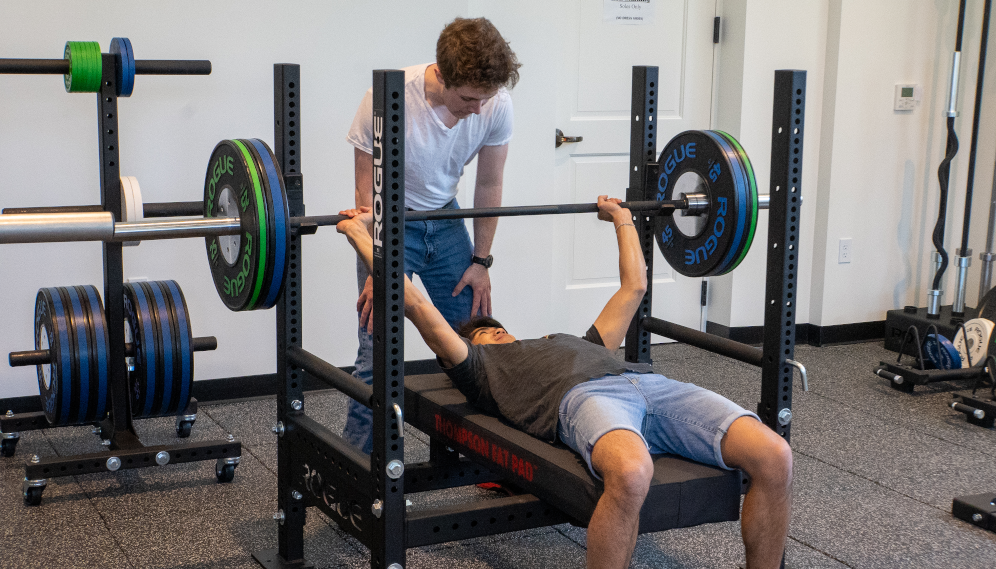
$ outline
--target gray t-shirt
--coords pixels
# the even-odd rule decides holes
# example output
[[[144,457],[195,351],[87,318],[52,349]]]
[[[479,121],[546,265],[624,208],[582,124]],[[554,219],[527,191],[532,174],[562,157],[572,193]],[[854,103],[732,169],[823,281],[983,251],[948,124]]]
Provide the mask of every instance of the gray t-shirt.
[[[468,358],[452,368],[444,370],[455,385],[471,402],[489,413],[503,416],[524,432],[544,440],[555,441],[559,406],[565,394],[576,385],[608,375],[618,375],[625,372],[652,373],[650,364],[633,363],[622,360],[606,348],[596,328],[592,326],[583,338],[567,334],[553,334],[537,339],[521,340],[508,344],[472,345],[468,340]]]

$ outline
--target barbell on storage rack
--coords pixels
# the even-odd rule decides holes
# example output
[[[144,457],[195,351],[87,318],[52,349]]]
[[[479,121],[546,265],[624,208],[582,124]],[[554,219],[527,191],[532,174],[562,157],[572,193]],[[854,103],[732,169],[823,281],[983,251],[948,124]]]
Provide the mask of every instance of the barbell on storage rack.
[[[98,41],[68,41],[65,45],[62,59],[18,59],[0,58],[0,74],[63,74],[66,92],[100,92],[103,60]],[[111,40],[109,55],[115,55],[115,91],[118,96],[128,97],[133,93],[135,75],[209,75],[212,69],[210,60],[136,60],[130,39],[117,36]]]
[[[204,237],[216,287],[225,305],[235,311],[269,308],[275,304],[292,260],[289,249],[292,232],[313,233],[318,227],[334,225],[347,218],[340,215],[289,217],[284,183],[271,150],[259,138],[220,141],[212,153],[206,176],[202,218],[116,222],[109,211],[68,211],[57,213],[20,213],[0,216],[0,243],[74,242],[79,241],[127,242],[145,240]],[[753,172],[746,154],[733,137],[718,131],[687,131],[673,138],[661,154],[658,163],[647,165],[646,180],[656,186],[658,200],[627,202],[620,204],[652,221],[659,248],[670,265],[681,274],[693,277],[721,275],[733,270],[749,251],[757,221],[757,210],[768,207],[768,196],[757,193]],[[398,205],[374,206],[393,210],[407,221],[586,213],[598,212],[597,204],[590,203],[398,212]]]

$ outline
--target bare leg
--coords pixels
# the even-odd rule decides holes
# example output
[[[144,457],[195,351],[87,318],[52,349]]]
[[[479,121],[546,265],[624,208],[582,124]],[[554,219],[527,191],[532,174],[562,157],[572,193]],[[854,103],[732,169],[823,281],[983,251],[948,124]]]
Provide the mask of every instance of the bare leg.
[[[587,534],[587,568],[592,569],[628,567],[637,538],[639,521],[639,513],[648,491],[653,472],[653,465],[645,444],[636,433],[626,430],[615,430],[603,435],[596,443],[592,452],[592,465],[604,480],[604,492],[598,502],[589,524]]]
[[[779,568],[783,555],[791,510],[792,454],[789,445],[776,433],[752,417],[741,417],[733,422],[721,443],[724,462],[729,466],[742,469],[751,478],[751,486],[745,498],[741,515],[742,537],[746,548],[747,568],[752,569]]]

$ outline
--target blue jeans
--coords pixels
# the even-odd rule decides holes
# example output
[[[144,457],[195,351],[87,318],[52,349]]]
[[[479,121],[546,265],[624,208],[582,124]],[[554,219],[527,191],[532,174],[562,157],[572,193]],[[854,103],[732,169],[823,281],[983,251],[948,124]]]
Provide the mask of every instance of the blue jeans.
[[[471,263],[473,249],[468,231],[462,219],[405,222],[405,272],[411,279],[413,273],[419,276],[432,302],[450,324],[455,327],[469,318],[474,293],[469,286],[464,288],[458,296],[453,297],[452,292]],[[372,413],[368,408],[350,399],[343,436],[346,441],[367,453],[372,452]],[[353,376],[372,385],[372,337],[361,324],[358,328],[359,346]],[[357,260],[357,289],[362,290],[368,275],[365,264]],[[441,209],[459,209],[455,199]]]
[[[729,469],[722,458],[721,441],[733,422],[744,415],[760,420],[758,416],[724,397],[698,386],[673,380],[658,374],[625,373],[621,375],[607,376],[577,385],[564,396],[559,407],[558,437],[583,457],[593,475],[600,480],[591,463],[591,452],[599,438],[610,431],[621,429],[632,431],[642,438],[651,454],[671,453],[702,463]]]

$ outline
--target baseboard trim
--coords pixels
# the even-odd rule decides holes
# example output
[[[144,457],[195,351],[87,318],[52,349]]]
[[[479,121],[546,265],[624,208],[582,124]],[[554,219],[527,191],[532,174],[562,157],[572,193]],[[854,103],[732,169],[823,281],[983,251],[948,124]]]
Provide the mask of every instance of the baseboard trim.
[[[807,323],[796,325],[796,344],[806,344],[818,347],[833,345],[866,342],[884,339],[885,329],[885,320],[825,326],[820,326]],[[705,332],[750,345],[758,345],[764,343],[763,326],[728,327],[708,320]]]
[[[276,373],[269,374],[211,379],[195,381],[192,387],[192,395],[200,403],[205,404],[233,400],[233,392],[238,394],[237,400],[274,396],[277,394]],[[42,411],[39,396],[24,396],[0,399],[0,414],[9,410],[15,413],[37,412]],[[440,373],[441,371],[435,359],[405,361],[405,373],[409,375]],[[305,374],[303,385],[304,391],[313,391],[330,389],[325,383]],[[355,370],[353,366],[340,368],[349,373]]]

